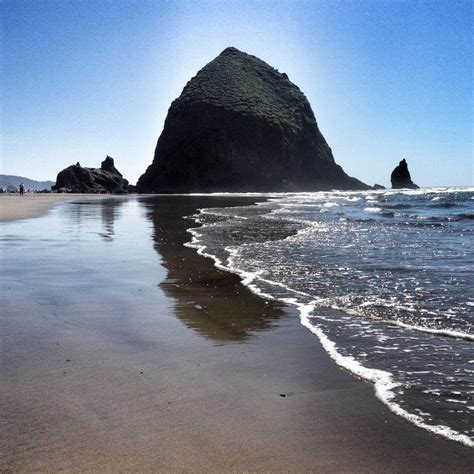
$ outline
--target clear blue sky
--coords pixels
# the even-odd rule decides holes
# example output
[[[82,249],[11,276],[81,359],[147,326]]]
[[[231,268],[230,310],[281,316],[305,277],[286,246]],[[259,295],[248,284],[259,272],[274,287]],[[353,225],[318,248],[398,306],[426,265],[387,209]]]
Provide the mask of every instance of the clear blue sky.
[[[348,173],[368,183],[389,184],[389,173],[402,157],[407,159],[414,181],[423,186],[473,185],[473,100],[472,1],[462,1],[323,1],[77,0],[1,0],[1,158],[0,173],[21,175],[37,179],[55,179],[57,172],[78,160],[84,166],[97,167],[107,154],[115,157],[116,165],[133,184],[151,162],[169,105],[193,75],[229,45],[257,56],[289,75],[308,97],[324,136],[333,150],[336,160]]]

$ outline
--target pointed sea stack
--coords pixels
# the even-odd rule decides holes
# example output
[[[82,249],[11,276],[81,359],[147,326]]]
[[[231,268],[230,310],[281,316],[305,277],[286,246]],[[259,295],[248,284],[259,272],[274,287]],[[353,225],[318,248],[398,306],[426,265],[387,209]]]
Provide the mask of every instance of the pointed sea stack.
[[[349,176],[335,162],[330,148],[319,130],[310,104],[298,87],[289,81],[287,75],[279,72],[260,59],[242,52],[235,48],[227,48],[188,82],[179,98],[171,104],[162,133],[157,144],[153,162],[137,183],[138,192],[176,193],[230,191],[304,191],[339,189],[370,189],[367,185]]]
[[[391,179],[392,189],[399,189],[403,188],[416,189],[420,189],[416,184],[412,182],[410,174],[408,168],[407,163],[404,158],[399,164],[393,171],[391,175]]]
[[[51,187],[52,191],[78,193],[102,193],[125,194],[133,191],[133,188],[115,167],[113,158],[108,155],[99,168],[89,168],[83,167],[78,163],[63,170],[57,175],[56,185]]]

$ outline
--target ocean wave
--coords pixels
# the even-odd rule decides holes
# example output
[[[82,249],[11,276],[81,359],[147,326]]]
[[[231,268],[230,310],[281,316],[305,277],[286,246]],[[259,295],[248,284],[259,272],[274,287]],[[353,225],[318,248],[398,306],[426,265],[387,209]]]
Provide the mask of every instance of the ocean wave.
[[[321,301],[315,300],[306,304],[299,302],[297,298],[277,298],[270,293],[263,291],[255,281],[261,279],[259,272],[247,272],[231,265],[226,265],[216,256],[205,251],[207,247],[198,241],[198,234],[194,228],[188,230],[193,236],[193,241],[184,245],[198,249],[199,254],[213,259],[217,268],[237,274],[242,278],[242,283],[259,296],[273,300],[279,300],[287,304],[295,306],[299,310],[301,324],[317,336],[323,347],[333,360],[340,366],[360,377],[373,383],[377,398],[381,401],[393,412],[421,428],[471,447],[474,447],[474,441],[468,436],[460,433],[446,426],[429,424],[419,415],[409,412],[400,406],[395,400],[396,395],[394,390],[402,384],[394,381],[393,376],[390,372],[365,366],[351,356],[342,355],[334,342],[329,339],[322,329],[312,322],[311,314],[317,308]],[[309,294],[292,289],[278,282],[262,279],[266,283],[288,289],[296,295],[308,298]],[[232,257],[239,251],[237,249],[227,249]]]
[[[395,401],[396,395],[394,389],[403,385],[399,382],[395,382],[391,373],[387,371],[368,367],[357,361],[354,357],[341,354],[335,342],[331,341],[321,328],[313,321],[318,318],[310,316],[320,305],[322,300],[314,300],[307,304],[299,302],[297,298],[278,298],[283,302],[297,307],[300,313],[301,324],[317,336],[325,350],[336,363],[354,374],[373,383],[377,398],[389,407],[391,411],[419,427],[463,444],[470,447],[474,447],[474,441],[468,436],[443,425],[435,425],[428,423],[420,416],[404,409]],[[257,284],[253,283],[255,279],[259,279],[259,275],[253,274],[248,276],[243,282],[255,293],[270,299],[277,299],[273,295],[260,291]],[[423,328],[395,323],[402,327],[454,337],[467,336],[466,338],[472,340],[472,336],[448,331],[427,330]],[[310,296],[304,293],[294,291],[300,295]],[[279,284],[276,282],[265,281],[268,283]]]
[[[380,213],[382,212],[382,208],[378,207],[367,207],[363,209],[365,212],[374,213]]]
[[[301,323],[318,337],[323,347],[333,360],[340,366],[345,368],[356,375],[366,380],[371,381],[374,385],[376,396],[394,413],[406,419],[419,427],[463,444],[470,447],[474,447],[474,442],[471,438],[452,429],[446,426],[429,424],[420,416],[409,412],[395,402],[395,394],[394,389],[402,384],[394,382],[393,376],[390,372],[366,367],[351,356],[345,356],[340,353],[335,343],[329,339],[319,327],[311,322],[310,314],[315,310],[313,304],[299,306]]]
[[[400,204],[384,204],[384,206],[382,207],[389,209],[398,209],[396,210],[410,209],[414,207],[412,204],[398,203]]]
[[[448,209],[456,207],[462,207],[462,204],[457,203],[453,202],[437,202],[434,204],[428,204],[427,207],[434,208]]]
[[[423,345],[430,347],[435,342],[444,358],[445,346],[458,347],[473,341],[474,336],[457,329],[466,327],[463,314],[442,313],[450,302],[439,291],[434,300],[442,305],[437,312],[430,316],[431,306],[425,304],[424,296],[429,287],[422,285],[422,294],[412,283],[402,283],[418,275],[418,282],[426,278],[426,269],[439,270],[443,268],[438,256],[433,260],[417,260],[413,250],[417,248],[424,249],[423,240],[417,241],[419,235],[426,235],[424,231],[410,230],[412,226],[434,227],[437,234],[426,234],[435,237],[447,226],[451,229],[456,227],[442,216],[443,223],[433,222],[441,216],[432,215],[429,219],[418,220],[417,214],[405,216],[398,214],[396,220],[384,220],[375,216],[370,219],[360,219],[361,211],[386,217],[394,214],[368,200],[360,202],[347,199],[341,203],[337,212],[319,213],[319,209],[326,204],[333,204],[337,198],[336,193],[319,193],[315,196],[308,194],[279,196],[258,204],[259,212],[251,211],[255,206],[236,208],[232,212],[219,210],[219,214],[227,214],[230,220],[217,222],[202,215],[195,220],[203,226],[190,230],[191,242],[184,245],[197,249],[199,254],[212,258],[217,268],[238,274],[242,279],[242,283],[258,295],[295,305],[298,309],[311,306],[313,313],[325,314],[333,307],[344,320],[342,328],[336,321],[322,325],[317,316],[308,316],[308,324],[317,326],[322,338],[326,337],[337,353],[335,358],[336,362],[357,375],[373,382],[377,396],[393,411],[418,426],[470,446],[473,442],[463,424],[450,417],[446,418],[435,410],[434,419],[425,420],[419,408],[433,401],[423,399],[418,406],[406,401],[404,394],[404,377],[381,359],[370,359],[376,366],[371,368],[369,361],[363,358],[363,346],[348,346],[347,338],[354,332],[365,343],[374,331],[381,342],[384,334],[394,336],[403,344],[397,351],[401,361],[401,367],[410,366],[408,353],[412,353],[411,341],[423,341]],[[271,227],[279,228],[285,222],[292,222],[302,227],[292,234],[280,233],[277,240],[266,241],[234,238],[261,224],[260,217],[267,221],[256,236],[270,235]],[[378,260],[371,260],[370,248],[376,251],[382,240],[384,249],[399,248],[404,251],[403,260],[386,259],[390,254],[379,254],[387,268],[382,274],[373,273],[373,264],[377,265]],[[358,249],[357,257],[364,260],[362,273],[367,273],[367,279],[359,278],[357,269],[345,268],[344,259],[351,256],[344,249],[354,247]],[[347,280],[361,290],[362,305],[358,299],[327,291],[329,283],[340,290],[351,291],[346,285]],[[453,374],[448,358],[442,360],[448,364],[442,376],[449,394],[449,376]],[[332,271],[321,271],[321,266],[324,262],[317,256],[322,256],[332,265],[336,264]],[[409,376],[414,385],[409,388],[412,397],[423,381]],[[432,191],[424,201],[413,196],[414,207],[423,208],[427,199],[432,199]],[[398,314],[398,306],[392,308],[391,303],[401,304],[410,313]],[[379,298],[374,305],[366,310],[370,303],[369,298],[375,295]],[[303,267],[299,268],[296,259],[311,257],[309,260],[302,260]],[[428,353],[420,346],[420,355],[430,357]],[[382,347],[373,354],[382,353],[390,347]],[[394,239],[395,247],[390,247],[392,235],[401,239]],[[284,261],[285,257],[295,263],[293,267]],[[427,387],[438,381],[427,379]],[[396,295],[399,300],[391,301],[390,295]],[[401,248],[395,243],[399,240],[404,243]],[[458,278],[468,278],[458,271]],[[449,420],[449,427],[442,423],[445,419]],[[340,215],[348,221],[340,223]],[[448,339],[468,342],[447,342]],[[342,304],[333,305],[331,299]],[[385,293],[381,293],[377,289],[383,288]],[[397,273],[400,263],[403,268]],[[376,212],[367,209],[381,209]],[[209,216],[214,210],[207,210]],[[207,241],[211,243],[211,247],[206,246]],[[403,275],[402,281],[397,275]]]
[[[473,220],[474,218],[474,214],[470,213],[461,213],[459,214],[455,214],[457,215],[453,216],[452,220],[458,221],[463,220]]]

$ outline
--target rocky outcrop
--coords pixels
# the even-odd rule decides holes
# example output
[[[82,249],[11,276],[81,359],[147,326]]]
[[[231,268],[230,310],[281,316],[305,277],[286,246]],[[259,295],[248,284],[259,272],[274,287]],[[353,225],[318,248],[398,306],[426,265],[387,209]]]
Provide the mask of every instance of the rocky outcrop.
[[[136,187],[139,192],[160,192],[271,191],[350,189],[370,189],[367,185],[349,176],[335,162],[330,148],[320,132],[310,104],[298,87],[288,80],[287,75],[279,72],[261,60],[233,48],[227,48],[188,82],[179,98],[172,103],[156,148],[153,162],[139,180]]]
[[[378,184],[374,184],[372,188],[374,190],[382,190],[387,189],[382,185]]]
[[[419,188],[412,180],[409,172],[407,163],[404,158],[399,164],[393,171],[391,175],[391,179],[392,189],[399,189],[404,188],[417,189]]]
[[[59,173],[55,185],[51,187],[52,190],[60,192],[85,193],[97,193],[101,194],[106,193],[121,194],[125,194],[133,191],[133,188],[115,167],[113,158],[108,156],[101,164],[101,168],[92,168],[82,167],[80,163],[70,166]]]

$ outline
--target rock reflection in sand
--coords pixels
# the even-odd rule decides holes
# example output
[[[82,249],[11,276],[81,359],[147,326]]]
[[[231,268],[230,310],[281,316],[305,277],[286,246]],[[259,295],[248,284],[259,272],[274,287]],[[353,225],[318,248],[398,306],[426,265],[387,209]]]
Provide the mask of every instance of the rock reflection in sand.
[[[124,203],[128,202],[127,199],[119,198],[106,198],[98,200],[91,200],[77,201],[65,206],[63,211],[68,218],[69,223],[79,232],[85,221],[90,220],[95,221],[98,216],[98,212],[99,208],[102,226],[102,231],[98,233],[105,242],[111,242],[115,235],[115,221],[121,217],[122,209]]]
[[[123,200],[106,200],[101,202],[101,216],[102,220],[103,232],[100,236],[106,241],[112,241],[115,234],[114,229],[114,223],[116,219],[120,216],[120,209],[124,202]]]
[[[275,320],[285,315],[281,304],[265,300],[255,295],[241,284],[239,279],[236,275],[216,269],[211,260],[198,255],[195,249],[184,247],[184,243],[190,240],[190,235],[185,232],[187,228],[195,226],[194,222],[180,217],[194,214],[197,208],[247,204],[253,202],[248,198],[232,198],[232,204],[229,197],[179,196],[159,196],[151,198],[141,198],[140,203],[145,208],[147,217],[153,222],[155,248],[163,260],[163,265],[168,271],[168,277],[160,284],[166,295],[174,299],[176,316],[185,324],[207,338],[223,343],[241,341],[249,337],[251,332],[269,329]]]

